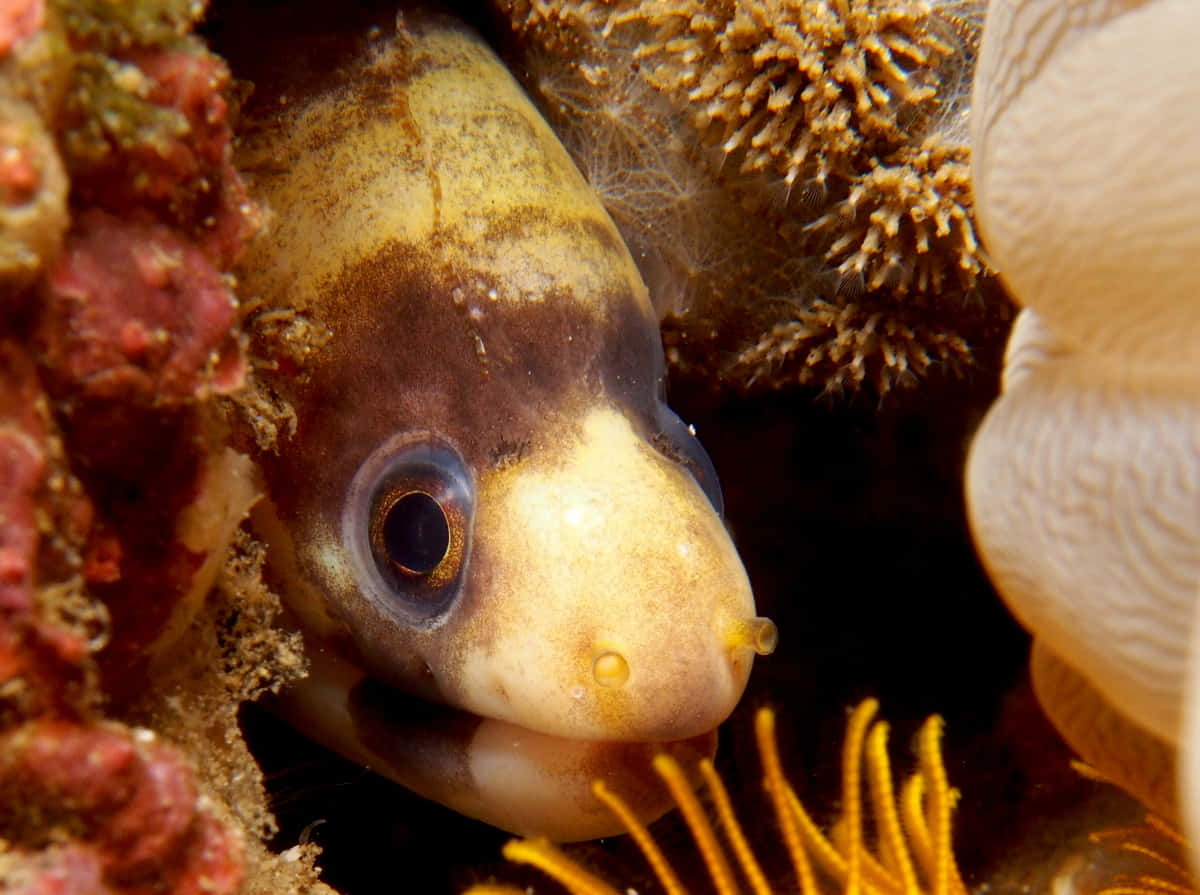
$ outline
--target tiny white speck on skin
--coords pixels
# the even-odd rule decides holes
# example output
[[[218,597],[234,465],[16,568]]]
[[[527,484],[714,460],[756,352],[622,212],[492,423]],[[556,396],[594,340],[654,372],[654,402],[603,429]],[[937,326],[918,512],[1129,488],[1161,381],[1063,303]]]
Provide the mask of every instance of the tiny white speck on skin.
[[[583,521],[583,510],[579,507],[571,507],[564,512],[564,521],[569,525],[577,527],[581,525]]]
[[[688,543],[682,541],[677,543],[677,551],[679,556],[686,559],[691,556],[691,549]]]
[[[586,691],[583,685],[578,684],[573,686],[570,692],[571,697],[576,700],[582,700]]]
[[[154,731],[146,728],[136,728],[133,732],[133,737],[136,742],[143,745],[151,743],[156,740],[156,735]]]

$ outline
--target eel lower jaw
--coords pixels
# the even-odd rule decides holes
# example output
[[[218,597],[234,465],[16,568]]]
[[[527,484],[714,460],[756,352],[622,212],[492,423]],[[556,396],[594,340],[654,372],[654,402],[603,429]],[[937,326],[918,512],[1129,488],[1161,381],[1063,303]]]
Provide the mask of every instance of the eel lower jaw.
[[[716,729],[685,740],[657,743],[586,740],[554,736],[426,701],[373,680],[328,651],[310,651],[310,677],[279,697],[276,710],[323,745],[433,801],[494,826],[524,836],[544,836],[557,841],[581,841],[624,833],[627,829],[591,791],[595,780],[621,796],[644,823],[655,820],[674,806],[673,801],[651,766],[656,754],[668,753],[685,768],[695,768],[701,759],[714,757],[717,741]]]

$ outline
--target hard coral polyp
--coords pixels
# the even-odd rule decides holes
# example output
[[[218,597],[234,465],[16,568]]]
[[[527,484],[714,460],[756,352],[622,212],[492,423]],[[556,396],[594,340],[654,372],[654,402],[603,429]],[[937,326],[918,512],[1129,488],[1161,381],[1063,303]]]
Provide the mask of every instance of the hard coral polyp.
[[[0,858],[0,888],[25,892],[92,891],[134,894],[169,891],[182,895],[232,893],[243,877],[242,839],[209,814],[198,794],[191,770],[174,749],[157,741],[148,731],[131,731],[119,725],[41,720],[26,724],[0,737],[0,835],[14,844],[14,851]],[[45,848],[66,836],[73,840],[68,847]]]

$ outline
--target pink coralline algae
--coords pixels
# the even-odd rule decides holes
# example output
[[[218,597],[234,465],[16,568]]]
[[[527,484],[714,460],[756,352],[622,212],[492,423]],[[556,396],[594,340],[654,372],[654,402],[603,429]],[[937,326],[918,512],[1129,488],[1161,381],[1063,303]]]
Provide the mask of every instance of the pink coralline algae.
[[[44,0],[4,0],[0,5],[0,55],[7,54],[15,44],[37,32],[44,24],[45,6]]]
[[[134,206],[151,210],[161,219],[184,231],[222,269],[230,266],[257,225],[244,185],[231,163],[232,132],[225,92],[231,84],[228,69],[217,57],[190,46],[179,50],[152,49],[133,53],[122,59],[120,71],[139,102],[137,108],[142,120],[124,130],[85,117],[78,125],[67,157],[73,161],[73,187],[82,202],[122,213]],[[87,106],[72,110],[75,116],[86,114]]]
[[[187,513],[223,497],[220,470],[231,465],[212,400],[240,389],[247,372],[240,317],[228,272],[259,221],[232,162],[228,69],[188,32],[202,5],[165,2],[94,3],[0,0],[0,890],[28,895],[233,893],[246,877],[246,838],[199,784],[193,761],[152,731],[120,722],[121,711],[149,687],[144,654],[202,600],[228,544],[229,526],[186,524]]]
[[[71,624],[49,617],[38,598],[39,578],[69,559],[53,555],[85,548],[92,512],[89,498],[67,485],[47,412],[48,403],[30,359],[14,341],[0,340],[0,599],[0,773],[0,833],[9,845],[0,855],[0,890],[42,895],[77,893],[234,892],[244,873],[241,836],[220,823],[198,795],[191,768],[175,750],[148,734],[100,719],[96,712],[95,676],[89,640]],[[56,522],[49,537],[43,535],[44,516]]]
[[[243,876],[240,836],[219,823],[204,808],[190,769],[175,749],[158,742],[150,731],[130,731],[122,726],[98,723],[86,725],[40,719],[0,736],[0,818],[6,830],[24,833],[35,842],[47,838],[46,828],[70,830],[70,844],[32,852],[19,847],[9,856],[8,891],[35,893],[109,892],[130,895],[168,891],[181,895],[235,891]]]
[[[144,405],[173,404],[235,390],[243,383],[244,361],[236,331],[236,301],[226,281],[205,253],[156,220],[127,221],[96,208],[79,214],[59,260],[46,277],[46,296],[39,336],[44,352],[42,360],[58,384],[76,400],[83,397],[120,398]]]
[[[39,515],[51,510],[75,531],[61,531],[68,541],[78,541],[91,519],[91,508],[85,497],[67,494],[47,494],[53,451],[49,436],[46,401],[31,361],[14,341],[0,340],[0,522],[0,667],[0,690],[9,692],[17,714],[73,715],[80,709],[83,666],[88,653],[87,643],[79,634],[46,621],[36,608],[34,586],[40,551]],[[0,701],[0,721],[5,706]]]

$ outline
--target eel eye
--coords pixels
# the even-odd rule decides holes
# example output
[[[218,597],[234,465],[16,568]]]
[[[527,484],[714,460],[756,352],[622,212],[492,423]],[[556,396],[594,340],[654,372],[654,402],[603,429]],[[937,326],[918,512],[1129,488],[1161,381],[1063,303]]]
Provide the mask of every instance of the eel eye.
[[[719,517],[724,518],[724,505],[723,496],[716,470],[709,456],[696,437],[694,430],[665,404],[660,402],[658,406],[657,419],[658,429],[651,439],[656,448],[663,454],[686,468],[701,487]]]
[[[422,491],[412,491],[398,496],[385,511],[380,532],[382,552],[401,573],[416,578],[435,572],[448,554],[451,534],[446,514],[433,496]]]
[[[346,535],[363,592],[386,610],[411,622],[429,621],[450,607],[459,591],[469,547],[475,492],[467,465],[454,448],[428,437],[393,439],[376,450],[361,466],[352,486],[349,501],[355,508],[345,517]]]

